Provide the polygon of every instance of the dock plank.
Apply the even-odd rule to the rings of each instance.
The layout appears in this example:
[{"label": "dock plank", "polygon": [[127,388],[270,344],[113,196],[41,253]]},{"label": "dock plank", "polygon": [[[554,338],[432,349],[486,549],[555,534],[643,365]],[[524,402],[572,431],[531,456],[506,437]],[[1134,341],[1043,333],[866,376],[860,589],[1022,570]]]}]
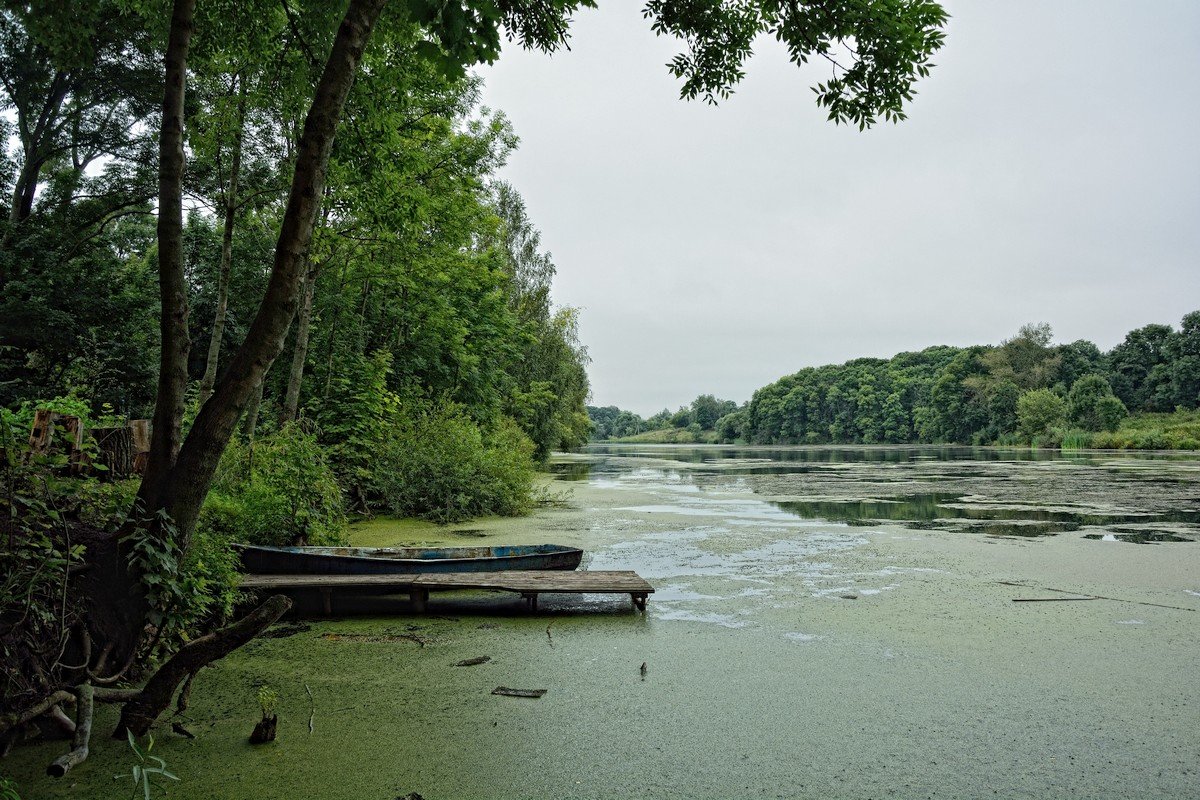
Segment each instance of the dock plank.
[{"label": "dock plank", "polygon": [[411,594],[418,607],[423,607],[430,592],[472,589],[513,592],[523,595],[535,609],[537,596],[544,593],[609,593],[630,594],[637,608],[644,610],[646,598],[656,590],[650,583],[633,571],[581,571],[547,570],[536,571],[457,572],[447,573],[376,575],[308,575],[250,574],[243,577],[240,587],[248,590],[317,589],[325,595],[327,609],[329,593],[335,589],[374,588],[391,588]]}]

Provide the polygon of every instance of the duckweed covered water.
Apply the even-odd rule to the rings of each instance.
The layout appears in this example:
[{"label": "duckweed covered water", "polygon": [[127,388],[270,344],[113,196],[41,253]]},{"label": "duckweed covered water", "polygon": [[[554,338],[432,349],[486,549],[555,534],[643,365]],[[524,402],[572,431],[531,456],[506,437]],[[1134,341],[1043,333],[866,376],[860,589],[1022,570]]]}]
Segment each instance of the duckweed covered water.
[{"label": "duckweed covered water", "polygon": [[[637,569],[657,587],[645,616],[632,612],[628,598],[546,596],[533,616],[513,595],[435,594],[428,617],[412,615],[404,598],[377,597],[336,605],[345,617],[307,620],[245,648],[198,677],[189,722],[195,742],[159,729],[155,749],[182,778],[170,798],[396,798],[416,792],[426,798],[1035,797],[1193,797],[1198,780],[1197,685],[1200,548],[1195,547],[1200,462],[1185,458],[1130,458],[1110,454],[1044,459],[1028,451],[925,449],[650,447],[642,445],[564,457],[560,487],[573,486],[571,505],[515,520],[489,519],[454,527],[378,519],[355,529],[355,545],[553,542],[584,547],[590,569]],[[23,748],[0,767],[16,776],[27,797],[115,797],[112,775],[128,770],[127,746],[98,736],[91,759],[58,784],[40,775],[61,744]],[[266,681],[281,693],[279,741],[259,749],[244,743],[257,715],[255,688]],[[1053,590],[1116,598],[1082,603],[1012,603],[1013,598],[1062,596]],[[547,691],[541,700],[492,696],[496,686]],[[1156,546],[1135,546],[1119,538],[1139,535]],[[110,728],[115,716],[105,708],[98,730]]]}]

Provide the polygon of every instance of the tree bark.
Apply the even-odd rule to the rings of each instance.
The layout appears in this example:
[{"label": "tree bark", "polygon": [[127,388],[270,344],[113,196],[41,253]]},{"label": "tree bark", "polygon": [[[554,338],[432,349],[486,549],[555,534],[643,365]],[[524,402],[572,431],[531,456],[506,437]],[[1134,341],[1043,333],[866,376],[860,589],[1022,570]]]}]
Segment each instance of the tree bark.
[{"label": "tree bark", "polygon": [[252,394],[247,406],[242,425],[242,431],[252,443],[255,437],[258,417],[264,390],[265,376],[264,379],[259,381],[256,391]]},{"label": "tree bark", "polygon": [[162,506],[162,496],[180,447],[189,351],[187,286],[184,273],[182,195],[184,164],[183,131],[186,66],[196,0],[175,0],[165,58],[165,85],[160,140],[158,223],[157,227],[158,263],[161,304],[160,322],[161,342],[158,390],[152,424],[151,443],[146,472],[137,496],[146,511],[154,511]]},{"label": "tree bark", "polygon": [[351,0],[336,36],[305,123],[298,150],[292,185],[277,244],[274,264],[266,294],[247,335],[196,418],[168,479],[159,484],[162,494],[152,508],[165,508],[174,520],[185,549],[218,462],[247,403],[282,348],[289,325],[296,312],[311,237],[321,203],[330,152],[344,105],[371,32],[386,0]]},{"label": "tree bark", "polygon": [[212,333],[207,354],[206,367],[200,386],[200,401],[205,402],[211,395],[215,384],[227,307],[232,254],[232,240],[236,219],[238,186],[241,166],[243,134],[246,109],[246,86],[244,78],[239,78],[239,98],[237,114],[237,126],[232,147],[229,183],[224,195],[224,216],[218,287],[218,297]]},{"label": "tree bark", "polygon": [[310,268],[305,282],[303,298],[298,314],[295,344],[282,416],[282,423],[294,421],[297,417],[300,391],[306,361],[309,341],[313,301],[317,271],[315,265]]},{"label": "tree bark", "polygon": [[113,738],[123,738],[127,729],[139,736],[145,734],[153,723],[170,705],[177,688],[182,681],[205,665],[222,657],[247,643],[291,608],[293,602],[285,595],[274,595],[245,617],[229,626],[197,638],[185,645],[153,675],[138,694],[123,706],[119,723]]}]

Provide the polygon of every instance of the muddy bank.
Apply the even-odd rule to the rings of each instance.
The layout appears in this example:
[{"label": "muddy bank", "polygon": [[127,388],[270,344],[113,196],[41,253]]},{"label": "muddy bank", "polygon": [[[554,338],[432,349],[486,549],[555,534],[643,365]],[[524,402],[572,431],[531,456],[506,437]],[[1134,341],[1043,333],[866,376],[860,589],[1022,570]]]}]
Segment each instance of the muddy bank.
[{"label": "muddy bank", "polygon": [[[284,636],[259,641],[199,676],[190,713],[195,742],[158,730],[155,750],[183,780],[168,795],[177,798],[391,798],[417,792],[426,798],[797,797],[1191,797],[1197,784],[1197,626],[1200,621],[1200,544],[1188,541],[1144,545],[1084,537],[1137,523],[1089,524],[1043,536],[971,535],[873,515],[866,526],[797,513],[785,507],[822,482],[827,500],[880,499],[897,473],[870,474],[861,462],[841,493],[830,490],[841,479],[798,472],[718,474],[728,467],[680,467],[656,455],[573,458],[588,467],[585,479],[559,482],[575,487],[571,505],[518,520],[489,520],[448,528],[379,520],[354,532],[356,544],[552,541],[586,548],[592,568],[637,568],[659,588],[643,618],[623,598],[543,598],[538,615],[529,615],[518,598],[474,595],[435,597],[428,616],[412,616],[402,599],[374,598],[361,615],[308,622]],[[112,777],[132,764],[125,745],[98,738],[92,758],[59,784],[39,776],[60,745],[25,748],[0,765],[30,797],[108,798],[117,790]],[[956,475],[973,494],[993,498],[993,482],[1034,487],[997,498],[1011,505],[1090,504],[1047,494],[1016,469],[982,479]],[[1152,506],[1127,491],[1111,504],[1146,513],[1186,509],[1186,498],[1200,496],[1191,461],[1165,473],[1181,500],[1155,493]],[[281,693],[279,739],[263,748],[244,743],[258,715],[254,692],[265,681]],[[1078,473],[1099,495],[1143,468],[1142,463]],[[1116,599],[1015,603],[1013,599],[1055,597],[1054,589]],[[497,686],[547,690],[540,699],[491,695]]]}]

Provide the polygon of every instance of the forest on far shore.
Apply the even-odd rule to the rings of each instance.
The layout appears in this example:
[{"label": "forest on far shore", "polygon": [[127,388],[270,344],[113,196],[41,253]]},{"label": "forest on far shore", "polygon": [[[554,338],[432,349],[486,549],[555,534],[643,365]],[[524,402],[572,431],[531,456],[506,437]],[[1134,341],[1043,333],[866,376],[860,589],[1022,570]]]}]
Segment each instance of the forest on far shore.
[{"label": "forest on far shore", "polygon": [[1103,352],[1089,340],[1054,345],[1049,324],[1024,325],[1016,335],[998,345],[934,346],[885,359],[863,358],[836,365],[805,368],[757,390],[744,405],[705,394],[674,412],[666,409],[646,419],[615,407],[587,407],[593,426],[593,441],[626,440],[649,442],[710,442],[762,444],[867,444],[942,443],[1112,449],[1200,449],[1200,311],[1187,313],[1178,330],[1167,324],[1150,324],[1132,331],[1110,351]]}]

